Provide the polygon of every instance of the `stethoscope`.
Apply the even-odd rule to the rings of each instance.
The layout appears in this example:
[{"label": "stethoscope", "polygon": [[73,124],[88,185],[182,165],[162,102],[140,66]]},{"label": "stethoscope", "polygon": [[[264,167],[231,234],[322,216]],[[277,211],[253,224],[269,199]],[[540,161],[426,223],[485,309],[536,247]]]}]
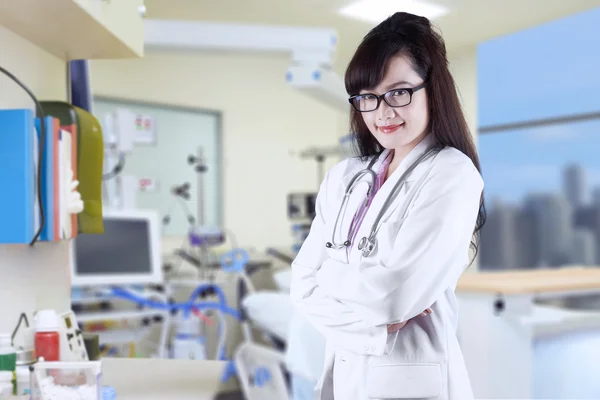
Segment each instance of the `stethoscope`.
[{"label": "stethoscope", "polygon": [[[346,187],[345,193],[334,224],[331,241],[326,243],[326,247],[338,250],[351,246],[351,240],[357,227],[352,227],[345,241],[340,244],[335,242],[336,232],[341,219],[342,215],[346,215],[346,211],[350,197],[355,189],[361,184],[367,184],[368,188],[365,199],[363,201],[357,215],[358,220],[362,219],[367,210],[366,206],[371,199],[373,190],[376,184],[377,174],[373,171],[373,167],[382,153],[380,153],[371,160],[366,168],[355,174]],[[375,248],[377,241],[376,237],[380,227],[380,222],[383,217],[396,198],[404,182],[410,173],[422,162],[431,157],[437,155],[444,146],[435,146],[430,148],[408,167],[396,183],[379,211],[375,220],[372,225],[368,236],[361,238],[358,245],[358,249],[362,252],[363,257],[368,257]],[[367,180],[361,179],[366,176]]]}]

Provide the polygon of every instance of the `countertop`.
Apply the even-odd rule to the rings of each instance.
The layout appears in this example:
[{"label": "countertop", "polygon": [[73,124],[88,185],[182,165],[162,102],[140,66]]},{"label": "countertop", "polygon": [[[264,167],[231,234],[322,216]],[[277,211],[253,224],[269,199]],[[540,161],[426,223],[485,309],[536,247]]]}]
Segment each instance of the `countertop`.
[{"label": "countertop", "polygon": [[460,278],[456,290],[458,292],[518,294],[589,291],[597,290],[600,295],[600,268],[590,267],[567,267],[569,268],[525,270],[519,271],[480,272],[466,273]]}]

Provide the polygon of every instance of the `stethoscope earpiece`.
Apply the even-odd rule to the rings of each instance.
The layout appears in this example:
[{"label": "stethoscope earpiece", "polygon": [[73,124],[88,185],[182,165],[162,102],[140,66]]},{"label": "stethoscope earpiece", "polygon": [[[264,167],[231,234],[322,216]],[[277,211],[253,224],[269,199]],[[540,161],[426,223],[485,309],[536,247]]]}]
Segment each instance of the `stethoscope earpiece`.
[{"label": "stethoscope earpiece", "polygon": [[333,246],[334,245],[330,242],[327,242],[326,245],[327,248],[332,248]]}]

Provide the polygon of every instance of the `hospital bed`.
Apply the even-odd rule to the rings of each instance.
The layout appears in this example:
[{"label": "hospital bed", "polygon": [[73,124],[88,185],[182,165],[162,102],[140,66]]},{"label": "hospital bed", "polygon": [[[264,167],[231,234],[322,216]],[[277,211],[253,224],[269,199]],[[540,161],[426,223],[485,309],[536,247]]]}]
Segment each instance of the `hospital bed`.
[{"label": "hospital bed", "polygon": [[[229,293],[231,304],[239,310],[242,341],[227,339],[231,344],[238,343],[232,350],[236,376],[247,400],[285,400],[291,398],[290,391],[291,376],[302,376],[316,382],[322,367],[313,353],[319,353],[320,346],[324,356],[324,340],[318,335],[314,344],[310,343],[310,338],[315,336],[311,326],[299,321],[289,294],[291,279],[291,271],[288,258],[277,257],[285,267],[278,271],[269,263],[255,263],[246,253],[244,267],[240,269],[225,265],[216,274],[213,281]],[[194,279],[183,279],[179,276],[168,280],[171,288],[178,287],[196,286],[199,282]],[[255,282],[265,278],[260,271],[264,271],[266,266],[272,283],[265,286],[274,288],[274,290],[255,290]],[[190,255],[179,252],[177,256],[187,261],[191,265],[198,268],[199,260],[188,260]],[[302,336],[296,339],[290,353],[290,333]],[[311,352],[301,348],[306,345],[310,346]],[[259,287],[265,287],[264,282]],[[309,361],[316,358],[316,362]],[[244,255],[242,250],[239,255]],[[229,371],[230,376],[234,373]]]},{"label": "hospital bed", "polygon": [[[244,339],[235,351],[234,357],[236,373],[245,398],[249,400],[291,400],[290,383],[285,354],[293,306],[288,294],[270,290],[266,291],[255,291],[247,276],[239,280],[238,287],[239,308]],[[254,333],[259,333],[262,337],[261,341],[255,340]]]},{"label": "hospital bed", "polygon": [[273,274],[273,278],[279,291],[261,291],[248,294],[244,297],[241,306],[250,322],[254,327],[259,329],[272,344],[272,348],[280,353],[286,374],[288,389],[293,389],[288,398],[299,399],[312,398],[314,387],[321,373],[324,361],[325,347],[325,340],[317,330],[296,311],[289,295],[291,279],[291,269],[287,268]]}]

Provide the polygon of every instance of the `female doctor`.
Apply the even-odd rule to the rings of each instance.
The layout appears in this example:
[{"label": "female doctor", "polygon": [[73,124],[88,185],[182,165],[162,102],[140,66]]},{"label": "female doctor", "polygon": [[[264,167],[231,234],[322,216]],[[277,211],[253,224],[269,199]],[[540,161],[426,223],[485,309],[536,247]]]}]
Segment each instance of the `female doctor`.
[{"label": "female doctor", "polygon": [[315,217],[310,233],[292,266],[291,296],[298,309],[327,340],[324,370],[317,386],[318,398],[325,400],[408,399],[473,400],[469,379],[456,335],[458,316],[454,290],[460,276],[470,263],[470,243],[476,251],[474,236],[484,223],[483,186],[477,153],[461,108],[454,81],[449,71],[444,41],[426,18],[404,13],[396,13],[369,32],[358,48],[346,71],[345,83],[351,105],[351,124],[360,156],[343,161],[328,171],[319,191]]}]

